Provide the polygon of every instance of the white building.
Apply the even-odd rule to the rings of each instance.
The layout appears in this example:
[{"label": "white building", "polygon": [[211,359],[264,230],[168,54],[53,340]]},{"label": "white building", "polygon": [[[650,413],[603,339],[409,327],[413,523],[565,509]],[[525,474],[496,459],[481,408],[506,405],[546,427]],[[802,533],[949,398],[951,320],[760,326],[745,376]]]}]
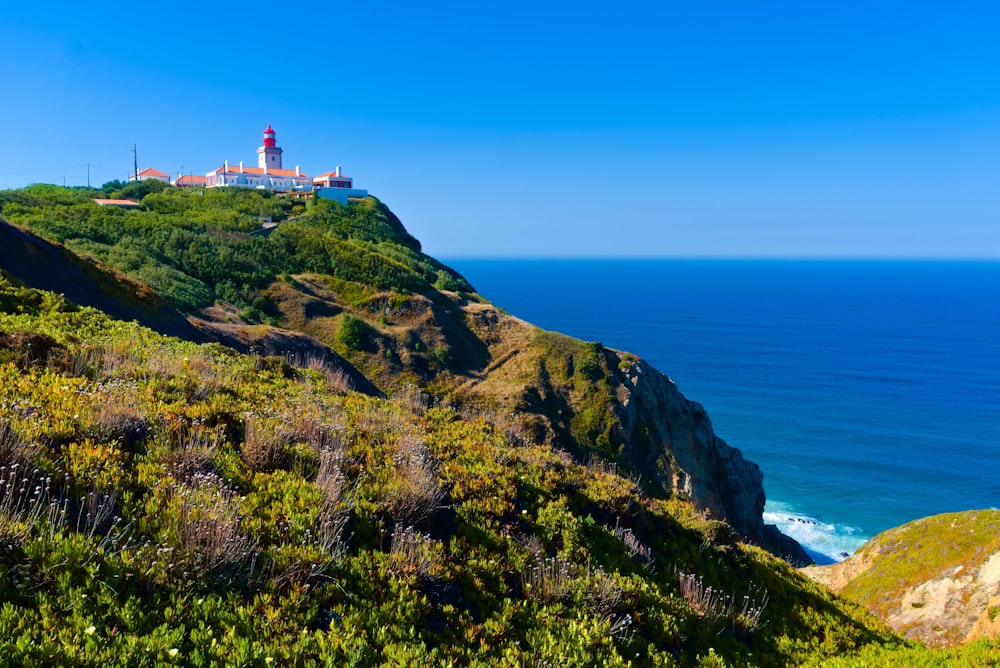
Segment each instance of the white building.
[{"label": "white building", "polygon": [[227,160],[223,166],[207,173],[205,179],[205,187],[220,187],[225,186],[254,188],[272,190],[276,192],[286,192],[308,190],[313,190],[312,179],[306,174],[302,173],[298,165],[295,170],[273,169],[266,167],[245,167],[241,161],[238,166],[231,166]]},{"label": "white building", "polygon": [[314,178],[313,185],[316,190],[316,196],[335,200],[345,205],[349,198],[363,198],[369,195],[367,190],[353,188],[353,178],[342,175],[338,165],[333,172],[328,172]]},{"label": "white building", "polygon": [[283,150],[276,145],[276,135],[269,123],[263,134],[263,145],[257,149],[258,159],[258,167],[246,167],[241,160],[236,167],[227,161],[220,167],[206,174],[204,187],[239,187],[265,189],[277,192],[310,192],[315,191],[317,196],[331,198],[346,204],[349,198],[362,198],[368,195],[367,190],[353,189],[353,178],[342,175],[339,165],[335,170],[314,178],[304,174],[298,166],[293,170],[283,169],[282,158]]},{"label": "white building", "polygon": [[171,179],[169,175],[151,167],[148,167],[138,172],[138,174],[133,174],[129,176],[129,181],[133,182],[137,181],[154,180],[163,181],[169,183]]}]

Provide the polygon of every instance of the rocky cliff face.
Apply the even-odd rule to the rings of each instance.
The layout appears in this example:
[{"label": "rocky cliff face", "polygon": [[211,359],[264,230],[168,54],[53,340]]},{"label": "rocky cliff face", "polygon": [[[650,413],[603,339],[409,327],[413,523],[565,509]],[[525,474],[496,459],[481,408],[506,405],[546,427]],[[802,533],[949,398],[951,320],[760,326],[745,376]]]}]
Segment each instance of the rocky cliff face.
[{"label": "rocky cliff face", "polygon": [[[542,428],[536,430],[536,437],[561,443],[579,437],[580,430],[572,427],[582,413],[608,411],[610,449],[665,494],[685,498],[714,518],[728,522],[739,534],[794,563],[807,564],[812,561],[798,543],[762,521],[765,499],[762,470],[716,434],[703,406],[684,397],[670,378],[635,356],[590,344],[542,345],[537,329],[488,305],[466,304],[472,329],[489,348],[489,361],[481,372],[454,393],[461,398],[480,397],[507,399],[506,408],[523,413],[535,413]],[[593,350],[599,358],[601,373],[586,379],[595,392],[580,391],[580,370]]]},{"label": "rocky cliff face", "polygon": [[781,534],[775,527],[764,524],[762,517],[765,501],[762,472],[756,464],[745,459],[740,450],[730,446],[714,432],[709,417],[701,405],[684,397],[671,379],[645,362],[616,352],[608,351],[615,361],[617,386],[615,392],[619,404],[616,408],[630,461],[667,490],[684,496],[716,518],[726,520],[742,535],[793,562],[810,563],[810,559],[795,541]]}]

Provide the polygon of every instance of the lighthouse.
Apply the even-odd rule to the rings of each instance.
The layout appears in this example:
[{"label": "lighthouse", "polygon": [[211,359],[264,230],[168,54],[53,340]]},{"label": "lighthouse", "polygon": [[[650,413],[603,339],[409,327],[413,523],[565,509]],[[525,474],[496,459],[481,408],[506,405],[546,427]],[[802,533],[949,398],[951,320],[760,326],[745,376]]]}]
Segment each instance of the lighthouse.
[{"label": "lighthouse", "polygon": [[265,172],[272,170],[282,170],[282,149],[276,146],[276,134],[269,123],[263,134],[263,145],[257,149],[259,163],[259,167],[265,170]]}]

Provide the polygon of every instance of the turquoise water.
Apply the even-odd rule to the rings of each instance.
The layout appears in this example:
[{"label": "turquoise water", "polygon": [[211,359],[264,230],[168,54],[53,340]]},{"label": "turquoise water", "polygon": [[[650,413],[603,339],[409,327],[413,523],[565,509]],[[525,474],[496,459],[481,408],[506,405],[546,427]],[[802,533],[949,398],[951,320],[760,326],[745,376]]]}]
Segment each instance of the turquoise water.
[{"label": "turquoise water", "polygon": [[948,511],[1000,506],[1000,262],[645,260],[458,260],[449,261],[483,294],[509,312],[543,327],[639,354],[676,381],[683,394],[705,406],[719,435],[763,468],[767,498],[766,519],[799,540],[821,561],[841,559],[880,531],[920,517]]}]

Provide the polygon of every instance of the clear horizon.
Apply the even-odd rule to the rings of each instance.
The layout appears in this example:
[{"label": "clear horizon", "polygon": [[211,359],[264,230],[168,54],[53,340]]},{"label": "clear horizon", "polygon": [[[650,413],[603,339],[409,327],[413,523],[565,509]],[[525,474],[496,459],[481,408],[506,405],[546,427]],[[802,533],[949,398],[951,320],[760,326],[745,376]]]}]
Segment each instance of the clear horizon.
[{"label": "clear horizon", "polygon": [[614,6],[578,2],[571,10],[519,2],[480,7],[438,3],[373,2],[352,13],[278,12],[259,2],[179,13],[148,5],[129,6],[127,21],[114,11],[57,1],[43,13],[24,3],[7,8],[0,30],[0,52],[8,63],[7,102],[0,110],[7,148],[0,170],[0,189],[44,182],[77,186],[125,178],[132,169],[132,144],[137,146],[139,168],[201,174],[227,161],[254,164],[263,129],[272,123],[287,164],[314,176],[340,165],[356,184],[383,200],[434,257],[602,257],[815,259],[1000,259],[1000,73],[1000,44],[994,34],[1000,9],[990,3],[842,3],[830,8],[783,2],[764,7],[725,3],[708,6],[636,2]]}]

